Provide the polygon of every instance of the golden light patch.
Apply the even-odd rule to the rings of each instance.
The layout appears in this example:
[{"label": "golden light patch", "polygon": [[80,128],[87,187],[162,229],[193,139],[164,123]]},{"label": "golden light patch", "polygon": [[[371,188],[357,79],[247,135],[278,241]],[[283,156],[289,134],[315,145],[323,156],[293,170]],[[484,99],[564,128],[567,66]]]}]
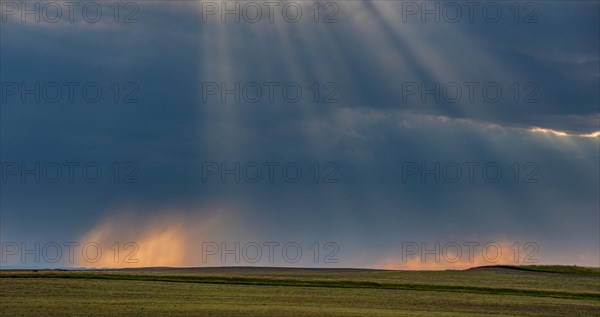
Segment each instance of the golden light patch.
[{"label": "golden light patch", "polygon": [[156,267],[161,266],[177,267],[190,266],[206,266],[212,264],[201,262],[201,246],[203,242],[218,239],[219,234],[230,230],[235,231],[235,225],[227,221],[223,212],[218,212],[206,217],[193,216],[166,211],[150,217],[137,215],[133,213],[121,213],[106,219],[82,236],[79,241],[82,246],[82,256],[76,257],[75,265],[79,267],[96,268]]},{"label": "golden light patch", "polygon": [[[444,270],[451,269],[462,270],[480,266],[501,265],[515,265],[534,264],[538,262],[533,251],[529,246],[526,248],[522,245],[506,242],[496,242],[492,243],[483,243],[471,249],[464,245],[456,244],[460,246],[460,250],[454,247],[444,250],[444,244],[435,252],[419,249],[416,253],[406,257],[399,256],[391,257],[375,265],[376,268],[395,270]],[[428,249],[434,246],[427,243]]]},{"label": "golden light patch", "polygon": [[534,128],[529,129],[530,132],[535,133],[540,133],[548,135],[552,135],[564,137],[569,136],[577,137],[592,138],[600,137],[600,131],[584,134],[570,134],[566,132],[550,129],[536,127]]},{"label": "golden light patch", "polygon": [[535,128],[530,129],[531,132],[538,133],[549,134],[559,136],[566,136],[570,135],[565,132],[559,131],[558,131],[550,129],[540,128],[537,127]]}]

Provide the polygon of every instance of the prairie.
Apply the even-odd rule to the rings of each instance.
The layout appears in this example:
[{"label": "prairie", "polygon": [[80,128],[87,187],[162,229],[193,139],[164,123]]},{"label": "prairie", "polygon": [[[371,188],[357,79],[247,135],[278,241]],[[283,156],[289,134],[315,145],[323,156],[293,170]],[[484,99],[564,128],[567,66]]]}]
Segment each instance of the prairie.
[{"label": "prairie", "polygon": [[340,269],[267,268],[253,267],[193,268],[149,268],[114,270],[0,270],[0,316],[72,315],[105,316],[128,315],[157,316],[181,315],[222,316],[506,316],[600,316],[600,269],[555,266],[515,267],[498,267],[479,268],[462,271],[403,271]]}]

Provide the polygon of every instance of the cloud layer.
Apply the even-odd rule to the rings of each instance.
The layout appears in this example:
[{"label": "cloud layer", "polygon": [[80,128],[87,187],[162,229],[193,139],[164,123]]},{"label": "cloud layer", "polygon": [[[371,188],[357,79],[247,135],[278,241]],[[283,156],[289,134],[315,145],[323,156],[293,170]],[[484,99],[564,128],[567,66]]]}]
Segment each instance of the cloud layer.
[{"label": "cloud layer", "polygon": [[[573,3],[535,2],[536,7],[522,8],[517,19],[509,6],[501,3],[503,18],[493,23],[477,8],[473,24],[465,18],[456,23],[448,23],[449,11],[439,13],[440,23],[399,3],[384,1],[335,2],[336,7],[322,8],[317,20],[308,3],[298,3],[304,15],[293,24],[277,10],[274,23],[264,17],[256,23],[224,21],[220,14],[208,15],[205,2],[138,2],[137,23],[116,23],[107,15],[99,22],[22,23],[17,13],[2,22],[0,60],[3,95],[1,122],[2,195],[1,240],[26,244],[94,240],[107,248],[112,241],[137,243],[140,263],[147,266],[259,265],[420,268],[457,267],[453,264],[402,262],[402,242],[496,242],[506,246],[531,242],[540,247],[536,257],[543,263],[598,265],[599,207],[599,114],[598,2],[581,1]],[[253,243],[298,243],[305,253],[300,261],[244,263],[202,262],[203,242],[236,243]],[[98,166],[102,173],[96,183],[82,175],[86,165]],[[45,266],[34,261],[11,255],[10,265]],[[97,103],[82,88],[98,85],[103,91]],[[63,178],[56,182],[47,181],[57,170],[47,164],[58,163]],[[23,88],[33,89],[40,83],[38,104],[35,93],[21,97]],[[55,87],[57,83],[63,96],[59,102],[50,103]],[[77,164],[72,183],[68,178],[68,162]],[[334,249],[337,245],[336,262],[322,262]],[[315,242],[321,252],[318,261],[311,260]],[[70,83],[76,83],[73,103],[68,99]],[[88,266],[81,262],[54,265]],[[94,266],[112,266],[107,261]],[[525,23],[528,16],[538,22]]]}]

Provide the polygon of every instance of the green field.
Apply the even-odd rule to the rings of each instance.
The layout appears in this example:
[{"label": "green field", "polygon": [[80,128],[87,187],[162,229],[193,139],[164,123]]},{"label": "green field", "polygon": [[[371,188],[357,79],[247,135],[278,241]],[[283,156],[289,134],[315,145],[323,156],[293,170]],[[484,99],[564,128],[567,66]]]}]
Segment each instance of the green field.
[{"label": "green field", "polygon": [[528,267],[490,267],[459,271],[393,271],[338,269],[242,268],[191,268],[187,269],[155,268],[128,270],[79,271],[39,270],[0,270],[0,316],[29,316],[33,315],[162,316],[186,315],[203,316],[522,316],[600,316],[600,269],[532,266]]}]

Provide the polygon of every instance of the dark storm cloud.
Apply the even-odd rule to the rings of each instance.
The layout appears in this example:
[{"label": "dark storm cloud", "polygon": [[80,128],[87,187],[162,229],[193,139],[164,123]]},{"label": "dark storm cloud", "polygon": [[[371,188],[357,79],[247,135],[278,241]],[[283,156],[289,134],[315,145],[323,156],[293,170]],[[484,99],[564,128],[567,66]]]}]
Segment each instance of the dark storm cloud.
[{"label": "dark storm cloud", "polygon": [[[309,19],[294,23],[221,23],[216,16],[203,23],[199,3],[141,3],[138,24],[34,24],[11,20],[1,25],[1,82],[99,82],[108,97],[99,102],[22,103],[13,95],[2,106],[2,162],[40,162],[98,162],[105,172],[100,182],[22,184],[17,174],[2,183],[2,239],[36,241],[77,239],[106,217],[126,209],[135,210],[143,217],[173,209],[209,214],[210,206],[227,206],[250,233],[245,239],[315,241],[337,241],[343,249],[347,265],[373,265],[404,241],[463,239],[504,239],[537,242],[548,261],[558,261],[558,254],[586,254],[585,264],[597,258],[598,211],[598,139],[531,132],[531,126],[582,134],[598,131],[598,3],[556,4],[539,3],[538,24],[512,23],[510,16],[498,23],[422,23],[414,19],[402,23],[402,7],[388,1],[339,3],[339,23],[314,23]],[[505,94],[500,102],[448,102],[422,101],[418,93],[403,101],[405,83],[434,85],[436,81],[443,85],[452,82],[499,83]],[[294,82],[303,88],[303,99],[295,104],[279,97],[275,102],[220,101],[220,95],[203,96],[203,83],[224,83],[230,88],[239,83]],[[206,175],[207,162],[222,168],[253,162],[263,167],[261,181],[236,183],[231,175]],[[464,173],[460,182],[434,182],[431,176],[405,175],[408,167],[434,166],[458,163]],[[265,163],[299,163],[304,175],[297,184],[284,180],[279,173],[272,184],[267,180]],[[514,103],[510,94],[513,83],[536,83],[536,103]],[[132,162],[139,167],[135,183],[113,182],[112,164]],[[339,89],[334,103],[313,103],[313,83],[334,83]],[[116,81],[122,90],[129,81],[139,88],[136,103],[113,102],[110,87]],[[491,162],[502,167],[503,179],[493,183],[482,178],[480,167]],[[479,163],[474,184],[466,180],[466,162]],[[523,166],[532,162],[535,182],[523,182],[532,170]],[[318,182],[314,182],[314,162],[319,162]],[[521,173],[515,183],[514,163]],[[332,183],[322,181],[331,173]]]}]

